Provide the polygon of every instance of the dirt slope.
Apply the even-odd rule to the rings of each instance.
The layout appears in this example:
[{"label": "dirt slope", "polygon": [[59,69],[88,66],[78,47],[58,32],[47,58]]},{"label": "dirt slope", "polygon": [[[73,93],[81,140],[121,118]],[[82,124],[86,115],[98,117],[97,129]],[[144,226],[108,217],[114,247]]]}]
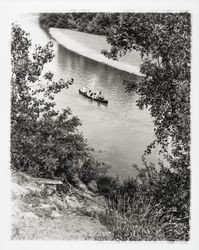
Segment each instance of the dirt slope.
[{"label": "dirt slope", "polygon": [[[111,240],[111,235],[107,228],[102,225],[98,219],[97,212],[102,213],[99,207],[85,204],[85,200],[70,193],[65,197],[56,191],[56,185],[45,185],[37,182],[32,179],[27,178],[19,174],[14,174],[12,177],[12,226],[11,239],[34,240],[40,239],[41,240]],[[91,209],[95,207],[95,210]]]}]

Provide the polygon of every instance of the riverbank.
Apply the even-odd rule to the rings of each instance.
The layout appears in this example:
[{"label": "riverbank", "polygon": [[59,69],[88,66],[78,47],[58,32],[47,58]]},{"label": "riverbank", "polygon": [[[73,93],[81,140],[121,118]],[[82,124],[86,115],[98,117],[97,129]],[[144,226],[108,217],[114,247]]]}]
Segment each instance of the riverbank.
[{"label": "riverbank", "polygon": [[[107,65],[125,72],[136,74],[136,75],[141,76],[139,64],[141,63],[140,55],[136,52],[132,52],[136,58],[136,61],[135,59],[137,65],[132,65],[126,62],[109,59],[102,54],[100,53],[104,49],[110,49],[110,47],[107,43],[105,37],[96,35],[93,35],[81,32],[65,29],[54,28],[50,28],[49,31],[50,35],[60,44],[62,45],[69,50],[74,52],[78,54],[93,60]],[[100,46],[98,42],[98,41],[100,38]],[[89,43],[88,45],[88,41],[89,39]]]},{"label": "riverbank", "polygon": [[19,172],[12,175],[11,189],[12,191],[12,216],[11,239],[14,240],[111,240],[111,234],[109,230],[100,223],[99,219],[105,212],[103,197],[95,195],[85,187],[84,192],[80,190],[76,189],[76,192],[70,189],[66,192],[63,192],[64,188],[62,181],[58,180],[45,179],[41,178],[33,178],[25,174]]}]

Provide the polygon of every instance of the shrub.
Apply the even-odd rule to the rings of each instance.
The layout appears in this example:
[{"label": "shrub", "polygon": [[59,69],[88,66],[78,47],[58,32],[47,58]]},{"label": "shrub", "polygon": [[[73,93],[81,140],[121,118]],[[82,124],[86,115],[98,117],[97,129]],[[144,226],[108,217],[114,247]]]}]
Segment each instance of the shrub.
[{"label": "shrub", "polygon": [[119,185],[118,180],[119,179],[116,179],[110,176],[100,176],[97,181],[99,192],[107,198],[112,197],[110,196],[114,196],[112,195],[117,192],[117,186]]},{"label": "shrub", "polygon": [[[116,220],[114,225],[111,226],[110,229],[112,231],[114,240],[120,240],[124,241],[128,240],[132,240],[136,241],[145,240],[149,241],[153,240],[165,240],[169,241],[182,240],[188,240],[189,238],[188,234],[186,234],[184,228],[186,225],[180,222],[173,216],[169,214],[165,215],[159,207],[155,209],[153,205],[149,205],[149,207],[142,203],[142,207],[137,211],[132,210],[132,215],[127,218],[123,217]],[[168,216],[166,221],[163,216]]]},{"label": "shrub", "polygon": [[141,169],[137,168],[138,174],[136,179],[129,179],[121,181],[115,180],[109,177],[102,178],[100,191],[107,197],[109,209],[107,213],[113,218],[109,224],[109,220],[101,220],[109,229],[113,234],[113,238],[116,240],[167,240],[171,241],[178,240],[189,240],[189,192],[187,188],[189,181],[185,182],[184,178],[181,177],[179,173],[174,172],[162,165],[158,171],[152,163]]},{"label": "shrub", "polygon": [[66,81],[62,79],[56,82],[52,72],[43,73],[44,65],[53,60],[53,45],[51,41],[44,47],[37,45],[32,54],[30,53],[31,41],[28,34],[17,25],[12,25],[12,31],[11,50],[12,62],[11,93],[11,167],[16,170],[24,171],[34,176],[47,177],[61,176],[64,174],[69,176],[73,174],[77,171],[79,160],[85,160],[89,155],[90,151],[82,135],[78,132],[77,127],[81,125],[80,119],[72,115],[69,107],[61,112],[54,110],[55,104],[52,100],[54,99],[54,94],[60,92],[63,88],[67,88],[73,83],[70,81]]},{"label": "shrub", "polygon": [[79,170],[79,178],[86,184],[93,180],[98,181],[99,178],[105,176],[108,171],[108,169],[111,167],[106,164],[105,163],[96,161],[93,157],[90,157],[84,162],[82,166]]}]

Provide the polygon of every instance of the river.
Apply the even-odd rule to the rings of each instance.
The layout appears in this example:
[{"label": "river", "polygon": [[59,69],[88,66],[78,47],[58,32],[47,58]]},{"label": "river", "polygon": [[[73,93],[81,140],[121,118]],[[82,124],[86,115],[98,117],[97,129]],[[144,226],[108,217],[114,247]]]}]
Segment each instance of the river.
[{"label": "river", "polygon": [[[123,72],[101,63],[99,63],[68,50],[53,40],[55,44],[55,57],[52,63],[47,67],[54,73],[56,77],[66,79],[74,78],[74,83],[70,88],[59,93],[55,99],[58,109],[62,109],[69,106],[73,114],[78,116],[82,122],[82,126],[79,129],[87,140],[90,146],[94,148],[94,156],[99,160],[111,165],[110,174],[122,177],[135,176],[135,171],[132,166],[132,162],[142,166],[141,156],[149,143],[154,139],[153,124],[151,116],[147,110],[140,111],[136,105],[137,95],[133,93],[126,93],[123,83]],[[33,44],[43,44],[53,39],[44,30],[39,27],[38,18],[38,14],[27,14],[17,18],[17,22],[29,33]],[[90,100],[78,94],[78,89],[86,85],[97,90],[101,90],[103,94],[109,101],[108,107]],[[150,160],[156,162],[157,160],[157,152],[150,156]],[[132,62],[135,63],[135,59],[132,54]],[[99,44],[101,38],[99,35]]]}]

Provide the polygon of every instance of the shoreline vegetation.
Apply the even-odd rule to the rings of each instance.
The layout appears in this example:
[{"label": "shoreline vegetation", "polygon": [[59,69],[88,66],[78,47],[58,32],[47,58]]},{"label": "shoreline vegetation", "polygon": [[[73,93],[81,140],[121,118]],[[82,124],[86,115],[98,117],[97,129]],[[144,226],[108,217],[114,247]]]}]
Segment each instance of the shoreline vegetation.
[{"label": "shoreline vegetation", "polygon": [[[103,54],[114,59],[132,49],[140,51],[143,56],[148,55],[152,56],[141,65],[141,73],[145,76],[138,86],[129,78],[127,82],[127,91],[135,91],[141,96],[137,104],[140,109],[150,105],[151,114],[154,119],[156,139],[147,149],[143,156],[143,161],[145,168],[133,165],[137,171],[137,177],[121,180],[107,175],[107,166],[102,162],[97,162],[90,154],[91,150],[87,144],[82,134],[77,131],[81,123],[77,117],[73,117],[69,108],[59,113],[54,110],[54,95],[64,88],[69,88],[72,83],[61,79],[56,83],[53,79],[53,72],[42,73],[44,65],[53,59],[53,45],[50,41],[45,47],[37,46],[34,53],[30,55],[31,39],[18,25],[12,25],[12,35],[11,52],[12,56],[11,101],[11,169],[15,172],[23,172],[33,177],[60,180],[66,185],[71,185],[80,190],[84,185],[88,186],[104,197],[107,208],[105,215],[97,218],[112,233],[112,240],[134,241],[147,240],[189,241],[190,197],[190,161],[189,156],[190,146],[190,101],[189,97],[190,85],[190,15],[186,13],[122,13],[58,13],[40,14],[40,24],[47,28],[61,28],[72,29],[95,34],[106,35],[111,47],[110,53],[104,50]],[[166,168],[161,161],[158,167],[146,161],[144,156],[149,153],[157,145],[161,145],[163,155],[169,162],[170,166]],[[41,83],[41,78],[49,83],[45,89],[38,84],[38,88],[33,91],[30,84]],[[167,148],[170,138],[173,146],[172,154],[168,155]],[[48,100],[34,98],[38,93],[43,94]],[[65,195],[72,196],[67,188],[60,191]]]}]

